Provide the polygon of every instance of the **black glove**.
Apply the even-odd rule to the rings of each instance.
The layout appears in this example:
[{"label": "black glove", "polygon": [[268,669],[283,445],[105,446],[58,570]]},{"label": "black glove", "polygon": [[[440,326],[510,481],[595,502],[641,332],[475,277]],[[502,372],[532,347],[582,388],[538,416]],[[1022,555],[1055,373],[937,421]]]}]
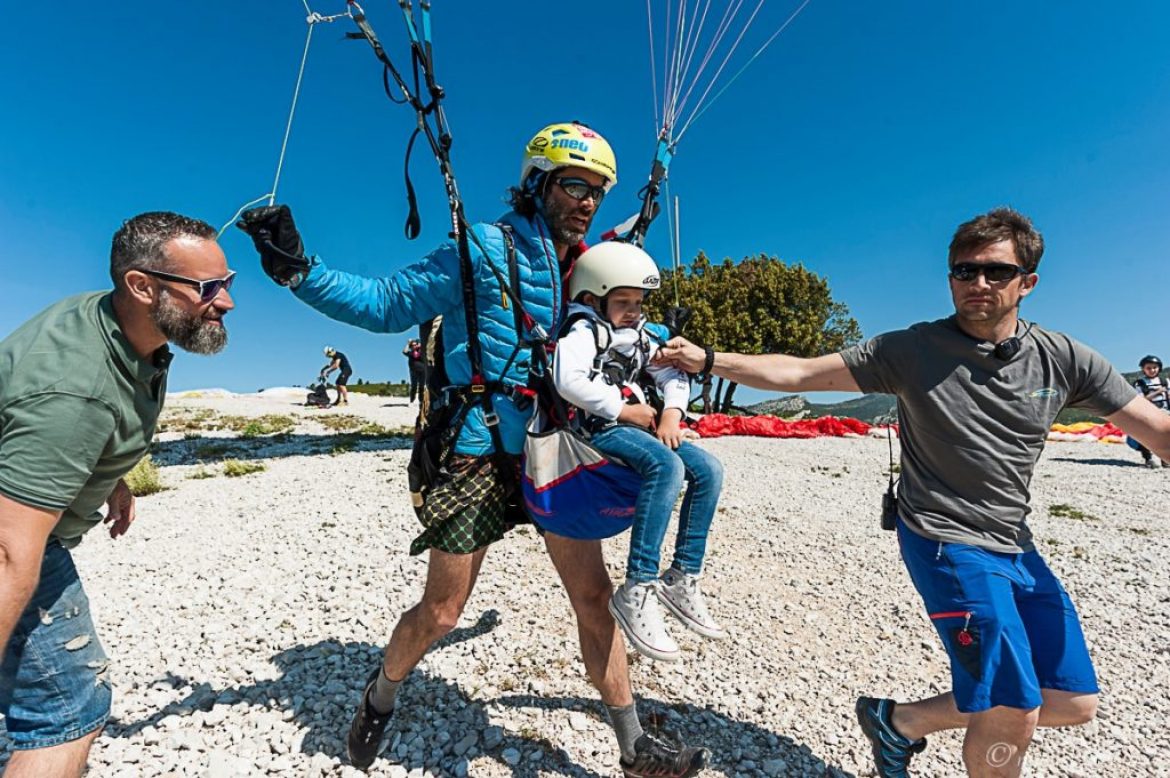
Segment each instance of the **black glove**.
[{"label": "black glove", "polygon": [[250,235],[260,256],[263,271],[277,283],[283,286],[297,286],[309,271],[310,263],[304,256],[303,244],[287,204],[259,207],[245,211],[237,226]]},{"label": "black glove", "polygon": [[693,315],[693,309],[686,306],[670,307],[665,313],[663,322],[669,331],[672,337],[680,336],[691,319]]}]

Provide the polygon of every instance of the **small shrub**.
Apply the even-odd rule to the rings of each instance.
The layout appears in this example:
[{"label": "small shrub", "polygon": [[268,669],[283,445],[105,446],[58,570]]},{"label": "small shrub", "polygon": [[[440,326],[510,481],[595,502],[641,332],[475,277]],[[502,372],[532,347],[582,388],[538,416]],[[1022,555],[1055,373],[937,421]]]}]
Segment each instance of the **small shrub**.
[{"label": "small shrub", "polygon": [[215,473],[208,470],[205,467],[201,466],[199,468],[192,472],[187,476],[188,479],[195,480],[207,479],[216,477]]},{"label": "small shrub", "polygon": [[266,465],[260,462],[248,462],[235,459],[228,459],[223,462],[224,470],[224,475],[228,477],[240,477],[266,470]]},{"label": "small shrub", "polygon": [[166,487],[161,482],[158,466],[153,463],[152,456],[147,453],[124,478],[124,479],[132,494],[137,497],[148,495],[163,491]]}]

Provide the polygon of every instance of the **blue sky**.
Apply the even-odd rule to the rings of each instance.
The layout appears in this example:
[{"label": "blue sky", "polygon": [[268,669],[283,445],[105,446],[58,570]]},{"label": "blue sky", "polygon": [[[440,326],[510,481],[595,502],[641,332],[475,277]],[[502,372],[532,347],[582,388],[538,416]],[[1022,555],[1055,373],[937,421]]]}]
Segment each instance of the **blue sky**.
[{"label": "blue sky", "polygon": [[[1170,352],[1166,291],[1170,276],[1170,5],[1152,0],[1111,6],[1085,2],[813,2],[684,138],[671,171],[671,191],[681,199],[683,258],[702,250],[718,259],[767,252],[823,273],[869,335],[949,314],[944,251],[956,224],[993,206],[1009,203],[1031,215],[1048,240],[1039,289],[1025,305],[1025,316],[1080,338],[1128,371],[1145,352]],[[35,3],[10,6],[0,38],[0,209],[0,337],[63,295],[107,287],[108,240],[123,218],[145,210],[174,209],[222,225],[241,204],[269,191],[304,39],[304,12],[300,0],[84,3],[64,0],[46,17]],[[617,151],[621,178],[595,223],[599,232],[632,213],[653,153],[655,134],[644,2],[617,0],[571,5],[435,0],[433,14],[437,66],[455,139],[454,164],[471,219],[495,219],[527,138],[546,123],[581,118],[605,134]],[[352,26],[347,20],[317,27],[279,193],[293,208],[309,249],[339,269],[384,275],[419,257],[445,237],[445,198],[430,154],[417,150],[412,172],[422,208],[423,236],[412,243],[403,238],[402,156],[414,114],[382,96],[379,67],[363,42],[341,40]],[[358,375],[372,381],[405,377],[401,348],[408,335],[373,335],[329,321],[267,281],[245,236],[232,229],[222,241],[238,279],[227,352],[213,358],[182,356],[172,366],[172,389],[218,386],[240,391],[309,381],[324,361],[319,351],[327,342],[349,353]],[[404,27],[391,2],[369,0],[365,7],[396,62],[405,63]],[[768,0],[743,47],[752,52],[798,4]],[[647,244],[663,265],[669,261],[665,224],[659,224]],[[335,14],[342,2],[313,0],[315,11]]]}]

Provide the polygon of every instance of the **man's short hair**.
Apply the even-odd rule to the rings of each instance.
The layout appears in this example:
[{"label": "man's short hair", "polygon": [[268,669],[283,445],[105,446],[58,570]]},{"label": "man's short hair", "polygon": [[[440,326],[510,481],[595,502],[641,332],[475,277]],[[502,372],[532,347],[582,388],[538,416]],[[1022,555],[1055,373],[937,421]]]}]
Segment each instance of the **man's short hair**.
[{"label": "man's short hair", "polygon": [[216,240],[217,232],[212,226],[201,220],[163,211],[142,213],[125,221],[122,226],[113,236],[110,261],[110,274],[116,289],[123,289],[124,277],[129,270],[151,270],[167,272],[170,261],[163,248],[169,241],[180,238],[192,238],[206,240]]},{"label": "man's short hair", "polygon": [[953,265],[957,257],[971,255],[990,245],[1006,240],[1011,240],[1021,267],[1028,273],[1036,272],[1044,250],[1043,236],[1036,230],[1028,217],[1009,207],[999,207],[959,225],[949,246],[948,263]]}]

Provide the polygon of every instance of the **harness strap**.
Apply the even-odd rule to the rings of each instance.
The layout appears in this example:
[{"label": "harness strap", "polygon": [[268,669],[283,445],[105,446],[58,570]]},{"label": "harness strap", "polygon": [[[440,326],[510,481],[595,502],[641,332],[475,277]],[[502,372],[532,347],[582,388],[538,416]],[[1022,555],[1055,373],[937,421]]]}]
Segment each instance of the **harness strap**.
[{"label": "harness strap", "polygon": [[[518,271],[514,239],[508,225],[496,225],[501,229],[506,251],[506,260],[512,287],[511,291],[515,299],[513,310],[516,326],[517,344],[501,371],[501,378],[507,375],[524,341],[520,327],[521,321],[521,308],[518,295]],[[499,418],[494,409],[493,395],[495,391],[504,391],[505,384],[500,381],[491,383],[502,388],[489,390],[478,366],[473,365],[473,373],[471,391],[480,395],[485,424],[488,428],[495,452],[502,455],[505,451],[498,427]],[[478,330],[476,325],[474,343],[479,352]],[[470,266],[464,276],[467,280],[471,278]],[[468,328],[469,340],[471,340],[472,326],[469,322]],[[483,261],[490,263],[489,258],[485,255]],[[503,301],[506,307],[507,302],[506,297]],[[469,343],[469,358],[471,354]],[[476,380],[479,376],[478,386]],[[471,283],[464,286],[470,287]],[[515,399],[509,394],[510,399]]]}]

